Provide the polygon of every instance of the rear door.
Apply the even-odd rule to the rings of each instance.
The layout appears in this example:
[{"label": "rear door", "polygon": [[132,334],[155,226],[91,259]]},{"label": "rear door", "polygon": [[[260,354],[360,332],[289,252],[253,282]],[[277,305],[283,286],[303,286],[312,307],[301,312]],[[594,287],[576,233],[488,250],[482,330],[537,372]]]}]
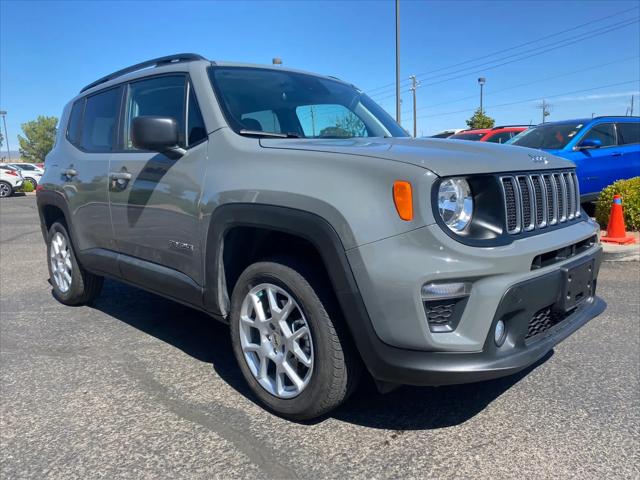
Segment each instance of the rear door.
[{"label": "rear door", "polygon": [[636,120],[618,122],[616,125],[618,136],[618,142],[621,155],[619,164],[621,177],[625,179],[640,176],[640,122]]},{"label": "rear door", "polygon": [[[121,255],[121,274],[139,284],[131,277],[157,267],[158,279],[163,275],[168,275],[181,284],[193,282],[202,286],[204,266],[199,216],[201,188],[207,165],[207,136],[195,93],[190,84],[187,74],[176,73],[143,78],[125,86],[119,144],[121,149],[113,154],[110,165],[109,198],[116,246]],[[161,153],[137,150],[131,142],[131,122],[136,117],[145,115],[173,117],[181,127],[180,146],[186,149],[185,155],[175,160]],[[131,271],[131,265],[137,263],[141,267],[136,271]],[[178,298],[184,295],[171,295]],[[161,292],[171,294],[177,292]]]}]

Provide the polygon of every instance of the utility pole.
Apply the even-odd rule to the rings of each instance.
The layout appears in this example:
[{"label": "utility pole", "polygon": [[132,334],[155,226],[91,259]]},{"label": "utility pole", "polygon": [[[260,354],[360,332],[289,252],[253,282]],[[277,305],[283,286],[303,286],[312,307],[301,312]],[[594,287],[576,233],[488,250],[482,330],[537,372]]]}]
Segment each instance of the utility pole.
[{"label": "utility pole", "polygon": [[413,137],[416,138],[417,134],[417,128],[416,105],[416,90],[420,83],[416,79],[416,75],[412,75],[408,78],[413,82],[410,88],[413,98]]},{"label": "utility pole", "polygon": [[314,106],[312,104],[310,107],[310,112],[312,124],[312,136],[315,137],[316,135],[315,130],[316,132],[316,127],[315,129],[316,123]]},{"label": "utility pole", "polygon": [[478,79],[478,83],[480,86],[480,111],[482,114],[484,113],[483,108],[483,87],[486,82],[486,78],[484,77],[479,77]]},{"label": "utility pole", "polygon": [[542,123],[546,123],[546,117],[550,115],[550,107],[552,106],[543,99],[542,104],[538,105],[538,108],[540,108],[542,112]]},{"label": "utility pole", "polygon": [[2,116],[5,134],[5,139],[7,150],[7,161],[11,161],[10,154],[9,141],[6,123],[6,118],[7,112],[5,111],[0,111],[0,116]]},{"label": "utility pole", "polygon": [[400,43],[400,9],[399,0],[395,0],[395,8],[396,30],[396,120],[398,124],[401,124],[401,115],[400,92],[400,59],[399,55]]},{"label": "utility pole", "polygon": [[633,116],[634,110],[634,95],[631,96],[630,112],[630,116]]}]

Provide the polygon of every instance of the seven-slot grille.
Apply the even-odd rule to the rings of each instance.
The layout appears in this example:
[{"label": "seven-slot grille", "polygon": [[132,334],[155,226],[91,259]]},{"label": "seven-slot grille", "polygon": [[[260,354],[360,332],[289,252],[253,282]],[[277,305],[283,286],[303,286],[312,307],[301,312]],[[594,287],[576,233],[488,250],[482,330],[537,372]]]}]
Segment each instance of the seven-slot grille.
[{"label": "seven-slot grille", "polygon": [[555,225],[569,221],[580,216],[580,200],[577,176],[574,171],[560,171],[558,172],[546,172],[526,174],[518,174],[511,176],[501,176],[500,181],[503,192],[507,233],[516,234]]}]

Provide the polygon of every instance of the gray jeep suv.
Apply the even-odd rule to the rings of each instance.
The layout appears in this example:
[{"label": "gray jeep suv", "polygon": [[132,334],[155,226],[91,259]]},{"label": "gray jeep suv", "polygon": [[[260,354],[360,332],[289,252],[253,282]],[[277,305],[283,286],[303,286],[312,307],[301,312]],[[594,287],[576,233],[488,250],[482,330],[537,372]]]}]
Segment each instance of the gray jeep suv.
[{"label": "gray jeep suv", "polygon": [[385,112],[355,86],[337,79],[282,68],[213,62],[192,53],[146,61],[107,76],[85,87],[64,109],[55,146],[48,156],[37,199],[54,296],[68,306],[90,302],[99,294],[104,276],[117,279],[191,306],[229,324],[231,341],[240,368],[254,394],[272,411],[293,419],[313,418],[335,408],[352,392],[365,368],[383,392],[398,384],[439,385],[473,382],[512,374],[539,360],[555,345],[602,311],[605,304],[594,295],[601,254],[597,226],[580,209],[577,178],[572,163],[531,149],[484,143],[410,138]]}]

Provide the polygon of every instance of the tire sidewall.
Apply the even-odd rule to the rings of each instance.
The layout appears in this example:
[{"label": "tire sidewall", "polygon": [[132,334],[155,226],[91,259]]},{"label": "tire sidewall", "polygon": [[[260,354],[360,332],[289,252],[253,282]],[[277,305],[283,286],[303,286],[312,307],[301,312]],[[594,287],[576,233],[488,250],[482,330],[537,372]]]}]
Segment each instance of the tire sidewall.
[{"label": "tire sidewall", "polygon": [[13,193],[13,188],[10,183],[9,183],[5,181],[0,181],[0,184],[5,185],[7,186],[8,190],[8,194],[0,198],[6,198],[10,197]]},{"label": "tire sidewall", "polygon": [[[329,389],[333,378],[333,353],[327,333],[329,318],[322,304],[312,288],[304,277],[291,268],[276,263],[262,262],[251,266],[241,275],[233,291],[230,320],[230,326],[233,350],[245,378],[253,391],[268,408],[276,413],[291,417],[304,417],[317,406],[318,399],[323,398]],[[274,396],[265,390],[254,377],[246,362],[241,346],[239,335],[240,311],[243,300],[250,290],[261,283],[271,283],[287,291],[295,300],[306,318],[313,344],[314,360],[312,375],[308,385],[298,396],[288,399],[282,399]]]},{"label": "tire sidewall", "polygon": [[[80,269],[75,256],[74,248],[69,235],[64,225],[56,221],[49,229],[47,241],[47,263],[54,297],[62,303],[69,304],[73,298],[77,296],[82,289],[83,285]],[[51,241],[54,235],[59,232],[65,237],[70,253],[72,268],[72,279],[70,287],[66,292],[62,292],[57,285],[53,277],[50,255],[51,253]]]}]

